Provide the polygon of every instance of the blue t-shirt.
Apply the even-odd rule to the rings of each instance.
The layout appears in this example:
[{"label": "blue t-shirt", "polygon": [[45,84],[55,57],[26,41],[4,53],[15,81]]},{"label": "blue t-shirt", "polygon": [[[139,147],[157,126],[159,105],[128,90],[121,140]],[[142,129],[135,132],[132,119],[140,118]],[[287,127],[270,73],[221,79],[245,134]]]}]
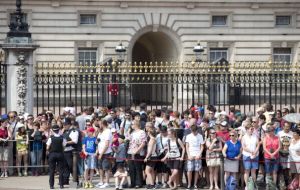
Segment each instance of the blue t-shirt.
[{"label": "blue t-shirt", "polygon": [[85,151],[88,153],[95,153],[96,151],[96,144],[97,138],[95,137],[88,137],[88,136],[84,138],[83,143],[85,146]]},{"label": "blue t-shirt", "polygon": [[227,151],[226,152],[227,158],[232,159],[233,159],[240,154],[241,144],[240,140],[239,142],[238,140],[234,145],[229,139],[226,143],[227,147]]}]

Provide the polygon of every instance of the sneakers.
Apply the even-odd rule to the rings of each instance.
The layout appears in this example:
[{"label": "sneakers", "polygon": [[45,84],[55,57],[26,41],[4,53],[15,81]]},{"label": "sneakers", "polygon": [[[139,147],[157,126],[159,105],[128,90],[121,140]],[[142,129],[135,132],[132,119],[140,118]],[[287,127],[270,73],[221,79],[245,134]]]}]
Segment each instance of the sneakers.
[{"label": "sneakers", "polygon": [[102,186],[103,184],[103,182],[98,182],[100,183],[96,184],[96,188],[97,186],[98,188]]},{"label": "sneakers", "polygon": [[3,171],[0,177],[3,178],[4,178],[4,173]]},{"label": "sneakers", "polygon": [[18,176],[21,177],[22,177],[22,173],[20,172],[18,172]]},{"label": "sneakers", "polygon": [[94,188],[94,184],[93,186],[92,182],[88,182],[89,189],[90,188]]},{"label": "sneakers", "polygon": [[89,183],[88,182],[84,182],[83,188],[86,189],[90,188],[89,187]]},{"label": "sneakers", "polygon": [[109,184],[107,183],[105,183],[98,188],[103,189],[110,187],[109,186]]},{"label": "sneakers", "polygon": [[29,175],[27,174],[29,173],[25,172],[22,174],[26,177]]},{"label": "sneakers", "polygon": [[6,172],[4,172],[4,178],[7,178],[8,177],[8,173]]}]

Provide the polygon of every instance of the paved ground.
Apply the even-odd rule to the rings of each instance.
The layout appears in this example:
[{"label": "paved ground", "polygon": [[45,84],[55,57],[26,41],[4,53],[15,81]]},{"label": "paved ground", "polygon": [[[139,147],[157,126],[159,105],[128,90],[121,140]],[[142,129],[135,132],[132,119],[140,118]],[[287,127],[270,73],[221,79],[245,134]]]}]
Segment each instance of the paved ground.
[{"label": "paved ground", "polygon": [[[48,180],[49,179],[48,176],[41,176],[37,177],[14,177],[4,178],[0,178],[0,190],[47,190],[49,189]],[[111,188],[107,188],[104,190],[114,190],[113,179],[110,180]],[[74,184],[70,186],[65,186],[65,189],[72,190],[72,189],[76,190],[75,185],[73,188],[72,186],[76,184]],[[59,179],[55,178],[55,188],[59,190],[59,186],[57,184]],[[96,179],[94,183],[96,183],[98,182]]]}]

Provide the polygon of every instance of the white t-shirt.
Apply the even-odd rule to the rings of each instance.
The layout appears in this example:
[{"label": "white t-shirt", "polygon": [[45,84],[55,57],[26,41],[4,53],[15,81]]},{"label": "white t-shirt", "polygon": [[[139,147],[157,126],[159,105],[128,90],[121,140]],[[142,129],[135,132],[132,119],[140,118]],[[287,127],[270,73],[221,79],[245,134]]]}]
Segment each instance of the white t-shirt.
[{"label": "white t-shirt", "polygon": [[188,135],[187,134],[185,142],[189,144],[189,150],[186,151],[189,151],[190,156],[199,156],[199,153],[201,149],[201,145],[203,145],[205,143],[203,139],[203,136],[202,135],[198,133],[199,134],[195,135],[192,133]]},{"label": "white t-shirt", "polygon": [[64,112],[68,112],[72,114],[74,116],[76,116],[76,111],[74,107],[65,107],[64,110]]},{"label": "white t-shirt", "polygon": [[[245,134],[242,139],[242,142],[245,147],[252,152],[254,152],[256,148],[258,143],[258,139],[256,135],[254,134],[251,135],[251,136],[247,134]],[[242,154],[247,157],[250,157],[251,155],[252,154],[248,152],[243,150]],[[258,156],[258,153],[260,152],[257,152],[256,156]]]},{"label": "white t-shirt", "polygon": [[100,141],[98,145],[98,152],[101,153],[104,148],[107,141],[109,141],[109,144],[107,149],[105,153],[103,154],[108,154],[112,152],[111,146],[112,142],[112,135],[111,130],[107,128],[103,132],[98,134],[97,139],[100,139]]},{"label": "white t-shirt", "polygon": [[283,140],[283,139],[287,138],[288,140],[289,138],[290,142],[293,136],[293,132],[291,131],[290,131],[287,133],[283,132],[285,131],[282,131],[278,132],[278,136],[280,139],[281,144]]},{"label": "white t-shirt", "polygon": [[296,161],[298,162],[300,161],[300,157],[298,153],[299,151],[300,153],[300,140],[297,140],[299,141],[294,144],[292,142],[289,147],[289,154],[292,161]]},{"label": "white t-shirt", "polygon": [[163,118],[159,117],[157,117],[156,116],[155,121],[154,127],[157,128],[159,128],[157,127],[161,124],[163,124]]}]

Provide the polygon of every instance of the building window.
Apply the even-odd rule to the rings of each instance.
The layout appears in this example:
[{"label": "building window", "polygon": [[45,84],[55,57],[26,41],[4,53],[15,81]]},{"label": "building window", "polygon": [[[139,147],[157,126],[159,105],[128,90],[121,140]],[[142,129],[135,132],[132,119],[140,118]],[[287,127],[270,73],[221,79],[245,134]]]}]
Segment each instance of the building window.
[{"label": "building window", "polygon": [[[17,17],[15,13],[11,13],[10,16],[10,22],[16,22],[17,21]],[[25,23],[25,22],[28,23],[27,18],[27,14],[24,14],[23,12],[22,22]]]},{"label": "building window", "polygon": [[227,53],[228,55],[228,49],[226,48],[212,48],[210,49],[209,58],[210,62],[212,63],[223,58],[227,60],[228,60]]},{"label": "building window", "polygon": [[79,57],[78,61],[80,65],[90,66],[94,66],[96,65],[97,57],[97,49],[93,48],[91,49],[81,48],[83,49],[78,49],[78,57]]},{"label": "building window", "polygon": [[96,24],[96,19],[97,15],[95,14],[80,14],[80,24],[83,25],[92,25]]},{"label": "building window", "polygon": [[227,16],[225,15],[218,15],[216,16],[212,16],[212,26],[226,26],[227,24]]},{"label": "building window", "polygon": [[291,48],[274,48],[273,51],[273,59],[275,63],[279,63],[290,64],[291,62]]},{"label": "building window", "polygon": [[289,26],[291,23],[291,16],[276,16],[276,26]]}]

